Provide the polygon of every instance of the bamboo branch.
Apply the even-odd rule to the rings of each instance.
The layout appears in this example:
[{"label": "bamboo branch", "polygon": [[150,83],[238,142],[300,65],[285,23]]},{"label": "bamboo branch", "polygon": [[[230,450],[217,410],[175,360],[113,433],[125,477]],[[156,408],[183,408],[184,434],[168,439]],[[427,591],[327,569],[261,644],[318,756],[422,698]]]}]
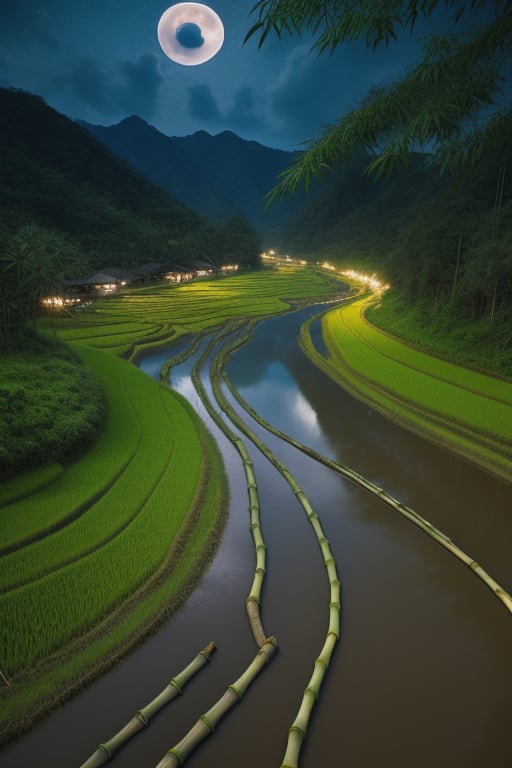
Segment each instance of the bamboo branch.
[{"label": "bamboo branch", "polygon": [[173,678],[165,689],[142,709],[136,712],[133,718],[116,734],[106,742],[102,743],[89,759],[80,768],[98,768],[108,762],[119,749],[133,736],[148,726],[153,716],[172,700],[182,693],[183,686],[208,662],[215,649],[215,644],[211,641],[203,650],[199,652],[189,665]]}]

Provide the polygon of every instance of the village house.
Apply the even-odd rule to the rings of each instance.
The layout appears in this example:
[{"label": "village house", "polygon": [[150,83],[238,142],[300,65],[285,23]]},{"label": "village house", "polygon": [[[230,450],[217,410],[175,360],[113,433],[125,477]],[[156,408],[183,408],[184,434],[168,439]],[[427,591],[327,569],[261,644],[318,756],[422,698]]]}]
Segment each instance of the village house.
[{"label": "village house", "polygon": [[48,310],[56,310],[66,306],[78,304],[88,301],[94,297],[115,295],[123,288],[143,283],[152,283],[165,281],[177,284],[198,278],[211,276],[216,271],[220,274],[229,274],[238,271],[238,264],[223,265],[217,270],[208,262],[197,260],[193,264],[181,265],[174,262],[149,262],[130,270],[113,266],[108,266],[86,278],[69,278],[62,281],[63,294],[59,296],[46,297],[41,300],[42,306]]}]

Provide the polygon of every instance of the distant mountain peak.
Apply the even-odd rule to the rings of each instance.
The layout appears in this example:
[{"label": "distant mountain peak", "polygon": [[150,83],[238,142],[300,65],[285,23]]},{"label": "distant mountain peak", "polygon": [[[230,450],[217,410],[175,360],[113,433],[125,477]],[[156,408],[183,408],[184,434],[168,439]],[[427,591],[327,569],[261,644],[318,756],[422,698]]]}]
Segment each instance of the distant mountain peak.
[{"label": "distant mountain peak", "polygon": [[134,114],[125,118],[115,125],[117,126],[143,126],[147,128],[154,128],[149,123],[137,115]]},{"label": "distant mountain peak", "polygon": [[212,134],[203,129],[202,129],[195,131],[192,135],[195,137],[205,137],[212,138]]},{"label": "distant mountain peak", "polygon": [[166,135],[137,116],[133,115],[108,128],[90,126],[91,132],[111,150],[119,155],[156,185],[164,187],[169,193],[201,214],[223,222],[234,215],[242,214],[260,233],[267,231],[291,211],[298,207],[300,201],[292,201],[285,205],[271,209],[265,208],[264,196],[275,184],[276,177],[291,163],[292,153],[267,147],[255,141],[244,139],[228,129],[214,135],[203,129],[182,137]]}]

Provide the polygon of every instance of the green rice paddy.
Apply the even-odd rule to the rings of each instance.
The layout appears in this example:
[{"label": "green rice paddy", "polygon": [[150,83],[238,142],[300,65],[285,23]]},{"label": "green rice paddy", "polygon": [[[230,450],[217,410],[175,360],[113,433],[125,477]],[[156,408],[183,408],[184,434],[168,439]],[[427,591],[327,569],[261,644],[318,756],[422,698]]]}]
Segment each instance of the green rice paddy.
[{"label": "green rice paddy", "polygon": [[439,441],[461,454],[503,477],[512,477],[512,442],[511,435],[512,413],[512,384],[422,353],[373,327],[363,318],[366,299],[325,313],[322,322],[322,329],[329,355],[327,361],[315,353],[310,342],[305,339],[305,345],[314,360],[347,389],[384,412]]},{"label": "green rice paddy", "polygon": [[[103,380],[113,400],[121,383],[126,399],[132,403],[123,422],[120,417],[105,434],[111,437],[110,452],[103,452],[99,462],[87,456],[70,470],[72,477],[66,471],[52,484],[38,493],[35,507],[25,501],[24,507],[39,509],[40,521],[57,505],[61,513],[75,518],[70,523],[6,555],[2,560],[0,611],[2,631],[2,671],[8,676],[29,667],[98,620],[149,576],[161,563],[191,505],[199,480],[202,459],[199,438],[189,412],[180,405],[175,396],[128,364],[97,351],[86,354],[88,364],[104,374]],[[87,492],[89,504],[77,517],[72,490]],[[104,467],[103,475],[94,471],[99,464]]]},{"label": "green rice paddy", "polygon": [[[165,344],[185,334],[195,334],[219,328],[231,319],[258,319],[285,311],[293,303],[322,298],[332,292],[331,277],[311,269],[292,267],[187,284],[146,287],[92,303],[89,308],[41,324],[42,333],[54,333],[76,352],[101,384],[107,404],[104,428],[95,443],[73,461],[54,462],[8,480],[0,486],[0,670],[13,685],[0,687],[0,742],[21,731],[43,712],[76,690],[84,679],[100,674],[183,601],[212,555],[222,529],[227,490],[219,452],[188,403],[165,386],[154,381],[120,356],[133,359],[139,351]],[[302,342],[314,362],[359,397],[504,477],[511,478],[512,385],[419,353],[366,323],[359,303],[326,313],[322,323],[329,359],[317,354],[305,329]]]},{"label": "green rice paddy", "polygon": [[288,300],[298,301],[328,294],[329,288],[326,277],[316,270],[297,267],[284,267],[277,270],[256,272],[177,285],[165,284],[133,290],[122,295],[95,301],[90,308],[73,317],[54,320],[54,325],[59,337],[67,341],[76,341],[118,354],[130,355],[140,348],[163,343],[186,333],[195,333],[218,325],[233,317],[262,317],[282,312],[289,308]]},{"label": "green rice paddy", "polygon": [[5,481],[0,488],[0,669],[11,685],[0,687],[0,741],[22,731],[39,715],[81,685],[83,678],[98,674],[132,646],[185,598],[213,553],[223,524],[227,489],[218,449],[187,402],[122,358],[148,347],[157,346],[183,334],[216,328],[230,318],[267,316],[288,309],[287,297],[297,301],[327,294],[325,279],[316,271],[293,268],[176,286],[158,286],[95,302],[91,307],[68,316],[41,321],[41,332],[54,335],[72,347],[101,385],[106,401],[105,425],[95,443],[73,461],[54,462]]}]

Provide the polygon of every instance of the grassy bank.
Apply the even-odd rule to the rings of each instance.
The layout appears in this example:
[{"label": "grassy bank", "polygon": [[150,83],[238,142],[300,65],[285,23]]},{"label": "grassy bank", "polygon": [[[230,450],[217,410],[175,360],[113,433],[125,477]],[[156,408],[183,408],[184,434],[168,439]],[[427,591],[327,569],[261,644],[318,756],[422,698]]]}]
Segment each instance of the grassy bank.
[{"label": "grassy bank", "polygon": [[[1,671],[11,685],[0,686],[0,742],[19,735],[53,707],[108,668],[181,604],[204,571],[217,545],[224,520],[227,490],[221,459],[215,444],[187,402],[122,359],[185,334],[216,327],[231,317],[262,317],[287,310],[290,300],[299,301],[327,295],[331,285],[316,271],[292,268],[176,287],[164,286],[147,288],[93,304],[88,310],[41,323],[42,334],[52,338],[54,333],[72,349],[76,370],[89,371],[104,393],[96,399],[105,404],[103,426],[94,442],[76,454],[69,450],[65,461],[51,460],[0,485],[0,555],[0,605]],[[73,421],[63,398],[60,409]]]},{"label": "grassy bank", "polygon": [[[55,699],[79,686],[85,675],[98,674],[175,604],[180,603],[204,567],[205,557],[218,536],[224,513],[225,480],[217,450],[187,403],[128,363],[97,350],[76,348],[90,369],[94,371],[106,391],[111,415],[98,445],[46,487],[38,489],[21,502],[4,508],[6,519],[20,509],[39,510],[39,536],[2,558],[0,582],[1,669],[12,685],[0,691],[0,732],[6,737]],[[48,532],[48,516],[58,500],[62,525]],[[81,488],[87,496],[77,516],[74,496]],[[37,530],[32,514],[26,514],[32,531]],[[118,444],[122,457],[111,449]]]},{"label": "grassy bank", "polygon": [[498,313],[492,322],[487,315],[475,321],[464,321],[456,306],[449,303],[441,307],[434,316],[431,307],[419,304],[414,306],[407,305],[396,295],[390,293],[383,295],[382,300],[367,308],[366,317],[371,323],[379,328],[400,338],[405,342],[417,346],[426,352],[443,357],[453,362],[486,371],[491,374],[512,378],[512,324]]},{"label": "grassy bank", "polygon": [[314,350],[306,328],[302,336],[305,349],[314,362],[349,391],[375,408],[410,428],[419,432],[501,477],[512,479],[512,445],[509,426],[512,420],[512,384],[426,354],[377,329],[366,321],[363,313],[368,304],[367,299],[330,311],[323,317],[322,328],[329,355],[325,359]]}]

